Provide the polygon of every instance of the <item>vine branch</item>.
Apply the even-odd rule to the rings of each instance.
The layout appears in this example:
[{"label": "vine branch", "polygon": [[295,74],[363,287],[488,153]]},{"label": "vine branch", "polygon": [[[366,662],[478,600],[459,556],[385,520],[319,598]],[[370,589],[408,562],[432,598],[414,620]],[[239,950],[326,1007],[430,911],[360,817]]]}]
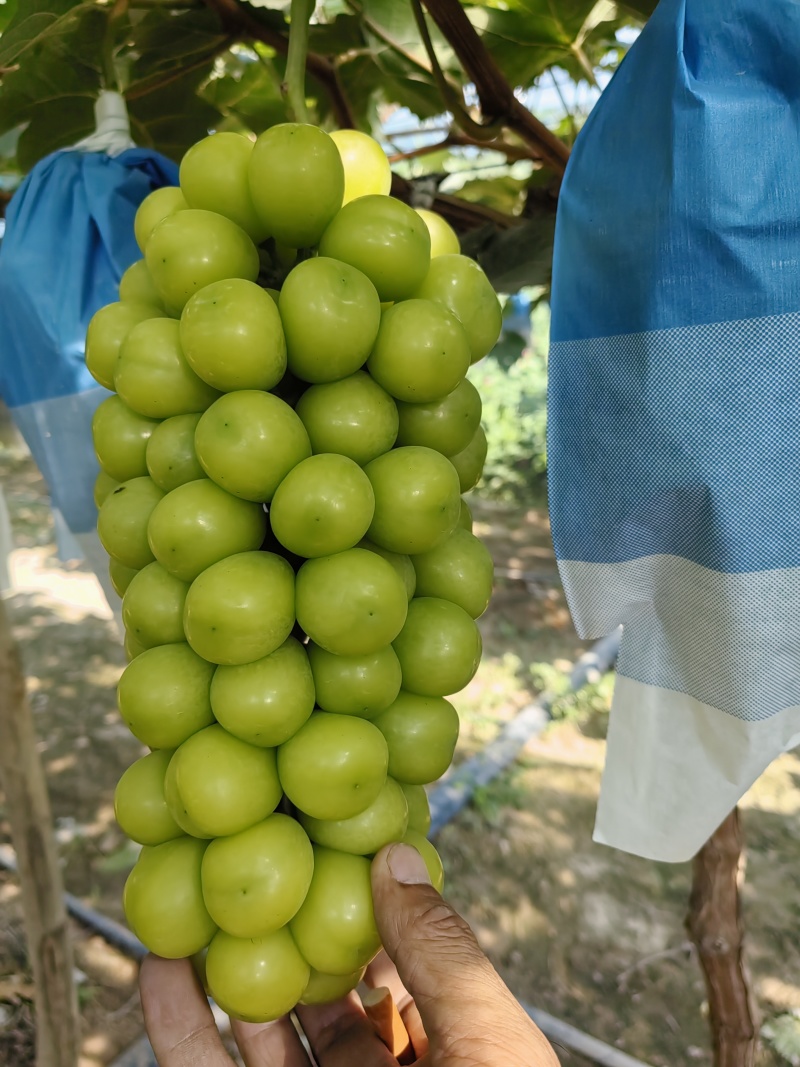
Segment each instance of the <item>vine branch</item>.
[{"label": "vine branch", "polygon": [[[529,148],[502,140],[494,140],[488,141],[470,137],[462,132],[452,131],[442,140],[403,152],[396,152],[388,157],[391,163],[415,159],[451,147],[479,146],[485,149],[504,154],[508,160],[514,161],[531,159],[531,152]],[[396,135],[392,135],[392,140],[396,141]]]},{"label": "vine branch", "polygon": [[517,99],[512,88],[488,51],[458,0],[424,0],[427,10],[453,48],[464,70],[475,86],[483,114],[488,123],[498,122],[514,132],[535,151],[537,157],[552,167],[558,174],[563,175],[569,156],[569,148],[539,120]]},{"label": "vine branch", "polygon": [[751,1067],[755,1064],[759,1031],[759,1017],[753,987],[744,959],[744,929],[739,888],[744,850],[744,839],[737,807],[730,814],[700,850],[693,862],[693,878],[686,927],[697,949],[707,988],[715,1067]]},{"label": "vine branch", "polygon": [[[239,37],[244,37],[262,42],[284,55],[288,54],[289,42],[285,36],[266,25],[244,8],[235,0],[205,0],[206,5],[219,16],[224,26]],[[339,81],[335,67],[326,57],[313,53],[308,53],[306,59],[307,70],[328,93],[337,124],[341,128],[354,128],[355,122],[351,108]]]},{"label": "vine branch", "polygon": [[[430,206],[460,232],[466,232],[489,224],[500,230],[510,229],[520,224],[523,219],[502,213],[483,204],[470,202],[458,197],[436,191],[433,195]],[[414,183],[393,172],[392,177],[391,195],[407,203],[416,204],[417,190]]]},{"label": "vine branch", "polygon": [[493,139],[501,132],[501,126],[496,123],[485,125],[473,119],[464,101],[463,94],[460,89],[456,89],[449,83],[439,63],[420,0],[410,0],[418,30],[430,62],[434,79],[446,106],[453,113],[455,120],[462,129],[478,141]]}]

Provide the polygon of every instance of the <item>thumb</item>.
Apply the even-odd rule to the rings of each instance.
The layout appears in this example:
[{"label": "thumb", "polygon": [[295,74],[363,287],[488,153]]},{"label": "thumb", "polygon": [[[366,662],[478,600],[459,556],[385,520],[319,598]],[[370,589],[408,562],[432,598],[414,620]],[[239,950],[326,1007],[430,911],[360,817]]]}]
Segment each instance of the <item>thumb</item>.
[{"label": "thumb", "polygon": [[482,951],[470,927],[433,888],[421,854],[407,844],[393,844],[380,851],[372,864],[372,881],[376,920],[385,950],[395,964],[401,980],[415,1000],[433,1051],[472,1063],[483,1061],[474,1057],[478,1047],[498,1050],[516,1038],[529,1042],[535,1028]]}]

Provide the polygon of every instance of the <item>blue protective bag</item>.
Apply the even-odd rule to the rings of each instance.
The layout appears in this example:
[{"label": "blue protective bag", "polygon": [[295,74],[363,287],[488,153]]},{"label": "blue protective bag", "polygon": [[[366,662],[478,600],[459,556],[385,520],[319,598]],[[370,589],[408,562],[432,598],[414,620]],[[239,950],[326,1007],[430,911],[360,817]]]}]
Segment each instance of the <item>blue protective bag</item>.
[{"label": "blue protective bag", "polygon": [[121,275],[141,254],[134,239],[133,220],[140,202],[157,187],[178,184],[178,167],[156,151],[134,148],[116,155],[79,149],[60,151],[40,161],[26,177],[7,209],[5,236],[0,247],[0,392],[47,482],[54,507],[62,514],[72,534],[93,532],[97,518],[92,489],[98,469],[91,440],[91,420],[95,407],[110,394],[96,383],[84,365],[84,341],[89,320],[100,307],[115,300]]},{"label": "blue protective bag", "polygon": [[776,755],[800,742],[800,72],[800,3],[788,0],[662,0],[578,136],[560,195],[553,278],[548,451],[552,532],[564,586],[579,634],[593,638],[624,627],[595,839],[642,855],[676,862],[692,856]]}]

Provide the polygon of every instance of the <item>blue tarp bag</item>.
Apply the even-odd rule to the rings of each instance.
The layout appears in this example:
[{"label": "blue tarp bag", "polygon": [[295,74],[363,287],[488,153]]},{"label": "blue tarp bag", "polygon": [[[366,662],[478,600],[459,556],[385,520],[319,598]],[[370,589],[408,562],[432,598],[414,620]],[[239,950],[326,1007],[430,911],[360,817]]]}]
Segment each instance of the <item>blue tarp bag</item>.
[{"label": "blue tarp bag", "polygon": [[553,278],[548,455],[553,537],[564,585],[580,635],[595,638],[624,626],[595,838],[656,860],[684,861],[697,850],[776,755],[800,743],[800,75],[800,3],[785,0],[662,0],[577,138],[560,197]]},{"label": "blue tarp bag", "polygon": [[[134,238],[133,219],[140,202],[156,187],[178,184],[178,167],[156,151],[132,147],[123,100],[115,93],[103,93],[97,105],[98,132],[75,149],[60,151],[40,161],[27,176],[8,206],[5,235],[0,246],[0,392],[47,482],[54,508],[73,535],[92,534],[97,520],[92,487],[98,470],[91,439],[91,420],[95,407],[110,394],[96,383],[84,365],[84,341],[89,320],[100,307],[119,298],[117,290],[122,272],[141,255]],[[77,537],[84,549],[86,538]]]}]

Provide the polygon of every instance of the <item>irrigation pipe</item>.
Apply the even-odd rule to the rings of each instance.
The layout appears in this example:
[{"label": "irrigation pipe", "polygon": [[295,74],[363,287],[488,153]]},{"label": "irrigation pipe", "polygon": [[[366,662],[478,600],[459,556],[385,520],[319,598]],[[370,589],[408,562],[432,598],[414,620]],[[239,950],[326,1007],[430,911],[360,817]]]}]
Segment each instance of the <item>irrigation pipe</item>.
[{"label": "irrigation pipe", "polygon": [[[429,795],[431,814],[430,836],[435,835],[467,805],[476,789],[486,786],[512,764],[526,744],[543,730],[550,721],[550,709],[555,699],[553,694],[545,693],[524,708],[504,726],[495,740],[448,775]],[[588,683],[596,680],[614,664],[619,648],[622,630],[617,630],[599,641],[577,661],[570,675],[569,690],[575,693]]]},{"label": "irrigation pipe", "polygon": [[[475,790],[490,783],[512,764],[527,742],[540,733],[550,721],[550,709],[555,699],[553,694],[546,693],[521,710],[500,732],[499,736],[483,750],[463,764],[430,794],[431,816],[431,835],[437,833],[467,805]],[[602,1067],[648,1067],[648,1065],[540,1010],[523,1004],[524,1010],[550,1040],[591,1060]],[[122,925],[102,915],[70,894],[65,894],[66,908],[71,915],[127,955],[140,960],[147,952],[144,945]],[[599,641],[577,661],[570,675],[569,690],[576,692],[611,668],[617,656],[621,634],[618,630]],[[157,1067],[149,1042],[144,1036],[118,1058],[111,1067]],[[0,868],[16,871],[15,855],[11,847],[0,845]],[[219,1025],[228,1022],[216,1006],[212,1005]]]},{"label": "irrigation pipe", "polygon": [[520,1003],[526,1013],[553,1043],[565,1047],[603,1067],[649,1067],[645,1063],[605,1043],[586,1034],[575,1027],[539,1009]]},{"label": "irrigation pipe", "polygon": [[[84,925],[98,933],[109,943],[113,945],[126,955],[138,960],[142,959],[147,953],[146,947],[128,929],[117,922],[99,913],[71,894],[65,892],[64,900],[67,911]],[[0,845],[0,868],[13,872],[17,869],[15,853],[10,846]]]}]

